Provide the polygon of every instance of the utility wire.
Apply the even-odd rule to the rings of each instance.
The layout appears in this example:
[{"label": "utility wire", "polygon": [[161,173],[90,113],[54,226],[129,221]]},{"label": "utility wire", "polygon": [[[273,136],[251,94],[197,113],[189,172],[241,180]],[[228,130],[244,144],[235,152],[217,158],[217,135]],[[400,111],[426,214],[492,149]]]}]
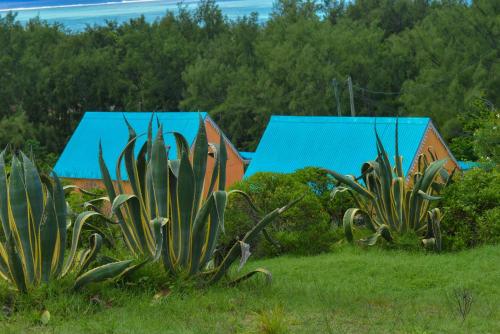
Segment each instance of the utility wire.
[{"label": "utility wire", "polygon": [[399,95],[403,93],[401,92],[389,92],[379,91],[375,91],[362,87],[359,86],[355,84],[353,84],[353,88],[354,88],[361,91],[367,92],[372,94],[385,95]]}]

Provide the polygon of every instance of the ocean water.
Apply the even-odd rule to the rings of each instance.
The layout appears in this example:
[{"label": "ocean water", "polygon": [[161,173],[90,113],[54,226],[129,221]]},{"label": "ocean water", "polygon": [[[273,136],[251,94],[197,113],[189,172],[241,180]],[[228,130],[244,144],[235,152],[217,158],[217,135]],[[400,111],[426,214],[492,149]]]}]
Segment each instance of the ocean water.
[{"label": "ocean water", "polygon": [[[102,25],[111,20],[121,23],[144,14],[147,21],[151,22],[163,16],[168,11],[177,11],[179,2],[191,10],[198,6],[199,0],[126,0],[122,1],[116,0],[61,0],[57,1],[43,0],[31,1],[19,0],[17,1],[0,1],[0,17],[11,11],[17,13],[17,20],[24,23],[37,16],[51,23],[61,23],[67,28],[75,32],[83,30],[89,25]],[[221,0],[216,2],[224,14],[231,19],[249,15],[253,12],[258,13],[260,22],[268,19],[273,7],[273,0]]]}]

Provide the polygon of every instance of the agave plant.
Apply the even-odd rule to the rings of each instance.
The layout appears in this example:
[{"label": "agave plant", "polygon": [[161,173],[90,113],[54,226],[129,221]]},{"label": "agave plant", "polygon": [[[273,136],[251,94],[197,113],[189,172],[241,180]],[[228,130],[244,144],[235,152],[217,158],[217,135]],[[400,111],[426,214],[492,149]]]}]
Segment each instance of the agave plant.
[{"label": "agave plant", "polygon": [[67,207],[64,188],[55,173],[52,177],[40,176],[34,164],[22,151],[19,158],[13,155],[9,174],[5,162],[5,150],[0,155],[0,219],[2,223],[3,233],[0,243],[0,277],[12,284],[21,292],[27,292],[39,285],[52,279],[58,279],[69,274],[76,274],[75,288],[79,288],[91,282],[95,282],[117,275],[128,266],[129,262],[115,263],[110,263],[85,272],[96,257],[102,245],[102,237],[96,233],[90,236],[90,249],[78,251],[79,238],[82,227],[88,219],[97,214],[91,211],[83,212],[78,215],[72,227],[73,232],[70,251],[66,252],[68,221]]},{"label": "agave plant", "polygon": [[446,160],[438,160],[436,155],[430,150],[431,163],[424,153],[418,156],[418,169],[409,180],[405,177],[402,165],[403,157],[399,155],[398,140],[398,125],[396,122],[395,151],[395,167],[391,166],[387,153],[376,130],[377,157],[375,161],[370,161],[363,164],[360,178],[340,174],[334,171],[328,170],[327,172],[343,185],[335,188],[332,193],[333,197],[338,192],[348,191],[352,194],[358,207],[347,210],[343,218],[343,225],[346,239],[350,242],[354,242],[354,231],[359,218],[365,222],[365,226],[374,233],[368,237],[359,241],[367,245],[374,245],[380,237],[391,243],[394,238],[394,233],[403,234],[411,231],[422,236],[424,245],[435,248],[438,252],[441,248],[441,240],[440,223],[442,215],[439,208],[430,208],[430,202],[440,199],[437,195],[451,178],[444,167]]},{"label": "agave plant", "polygon": [[[219,280],[227,271],[232,263],[239,257],[245,261],[249,254],[248,244],[276,217],[297,201],[266,214],[242,240],[238,241],[220,263],[215,263],[213,259],[220,233],[224,231],[224,214],[228,198],[234,195],[241,195],[251,204],[249,196],[240,191],[225,191],[227,154],[224,137],[220,134],[220,144],[208,143],[204,122],[200,116],[199,129],[192,151],[186,139],[179,133],[174,133],[177,149],[177,159],[168,159],[169,148],[165,144],[162,126],[158,123],[158,131],[154,141],[152,137],[152,118],[149,124],[146,142],[142,146],[136,159],[134,151],[138,136],[130,124],[125,120],[129,130],[129,141],[116,162],[117,180],[113,182],[103,157],[102,147],[100,147],[99,160],[102,175],[111,205],[113,216],[106,219],[116,222],[120,228],[126,245],[136,259],[140,259],[142,263],[161,259],[167,271],[173,275],[183,274],[192,277],[201,277],[203,282],[213,283]],[[121,169],[123,165],[127,174],[128,184],[123,180]],[[259,269],[244,276],[248,277],[257,272],[267,272]],[[208,168],[209,158],[214,168]],[[126,193],[127,186],[131,189],[131,193]]]}]

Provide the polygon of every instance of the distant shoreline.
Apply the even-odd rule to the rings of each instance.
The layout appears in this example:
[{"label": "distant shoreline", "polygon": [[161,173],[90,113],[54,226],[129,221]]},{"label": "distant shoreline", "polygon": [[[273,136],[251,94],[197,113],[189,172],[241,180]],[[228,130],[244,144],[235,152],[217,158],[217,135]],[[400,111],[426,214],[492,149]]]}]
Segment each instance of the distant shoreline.
[{"label": "distant shoreline", "polygon": [[[15,2],[3,3],[0,7],[0,18],[12,12],[16,14],[16,21],[25,24],[34,18],[38,18],[50,24],[60,24],[70,31],[75,32],[83,31],[89,26],[104,26],[110,21],[114,21],[120,24],[128,22],[143,15],[147,22],[154,22],[164,16],[168,12],[178,12],[178,4],[182,4],[190,10],[194,10],[199,4],[200,0],[127,0],[123,1],[113,0],[77,0],[58,1],[54,6],[55,0],[40,1],[26,1],[18,2],[19,8],[2,9],[2,5],[12,7]],[[220,0],[216,2],[224,15],[232,21],[244,16],[248,16],[252,13],[257,13],[259,22],[267,21],[273,9],[274,0]],[[25,7],[31,3],[40,5],[36,7]]]},{"label": "distant shoreline", "polygon": [[[29,7],[5,8],[7,9],[0,8],[0,13],[11,12],[27,11],[36,10],[46,10],[64,8],[92,7],[93,6],[116,5],[121,5],[137,3],[159,2],[162,0],[123,0],[121,1],[113,1],[89,3],[78,3],[72,4],[52,5]],[[198,2],[195,0],[190,1],[181,1],[184,2]]]}]

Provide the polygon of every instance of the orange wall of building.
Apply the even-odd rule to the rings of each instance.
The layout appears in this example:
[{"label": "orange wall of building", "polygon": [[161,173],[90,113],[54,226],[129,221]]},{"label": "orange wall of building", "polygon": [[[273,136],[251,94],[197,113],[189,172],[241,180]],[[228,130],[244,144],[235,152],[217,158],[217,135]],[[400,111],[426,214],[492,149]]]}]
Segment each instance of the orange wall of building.
[{"label": "orange wall of building", "polygon": [[[227,159],[226,172],[226,188],[239,181],[243,179],[245,166],[244,162],[237,153],[229,142],[226,142]],[[210,121],[206,120],[205,122],[208,140],[209,142],[214,143],[220,144],[220,134]],[[207,168],[207,172],[208,176],[205,182],[205,188],[209,187],[210,178],[212,174],[214,166],[214,159],[210,157]]]},{"label": "orange wall of building", "polygon": [[418,167],[418,163],[417,159],[420,154],[424,153],[428,158],[432,162],[429,150],[430,149],[437,155],[438,159],[448,159],[445,168],[451,173],[455,169],[460,169],[456,162],[450,154],[447,148],[443,142],[438,134],[436,129],[431,125],[427,130],[418,152],[413,163],[411,170],[413,173]]},{"label": "orange wall of building", "polygon": [[[83,179],[67,178],[63,178],[70,184],[75,185],[81,188],[86,190],[95,189],[105,189],[104,184],[102,180],[98,179]],[[123,186],[126,193],[131,193],[132,189],[129,182],[123,182]],[[117,183],[115,180],[113,183],[115,187],[116,189],[117,187]]]}]

